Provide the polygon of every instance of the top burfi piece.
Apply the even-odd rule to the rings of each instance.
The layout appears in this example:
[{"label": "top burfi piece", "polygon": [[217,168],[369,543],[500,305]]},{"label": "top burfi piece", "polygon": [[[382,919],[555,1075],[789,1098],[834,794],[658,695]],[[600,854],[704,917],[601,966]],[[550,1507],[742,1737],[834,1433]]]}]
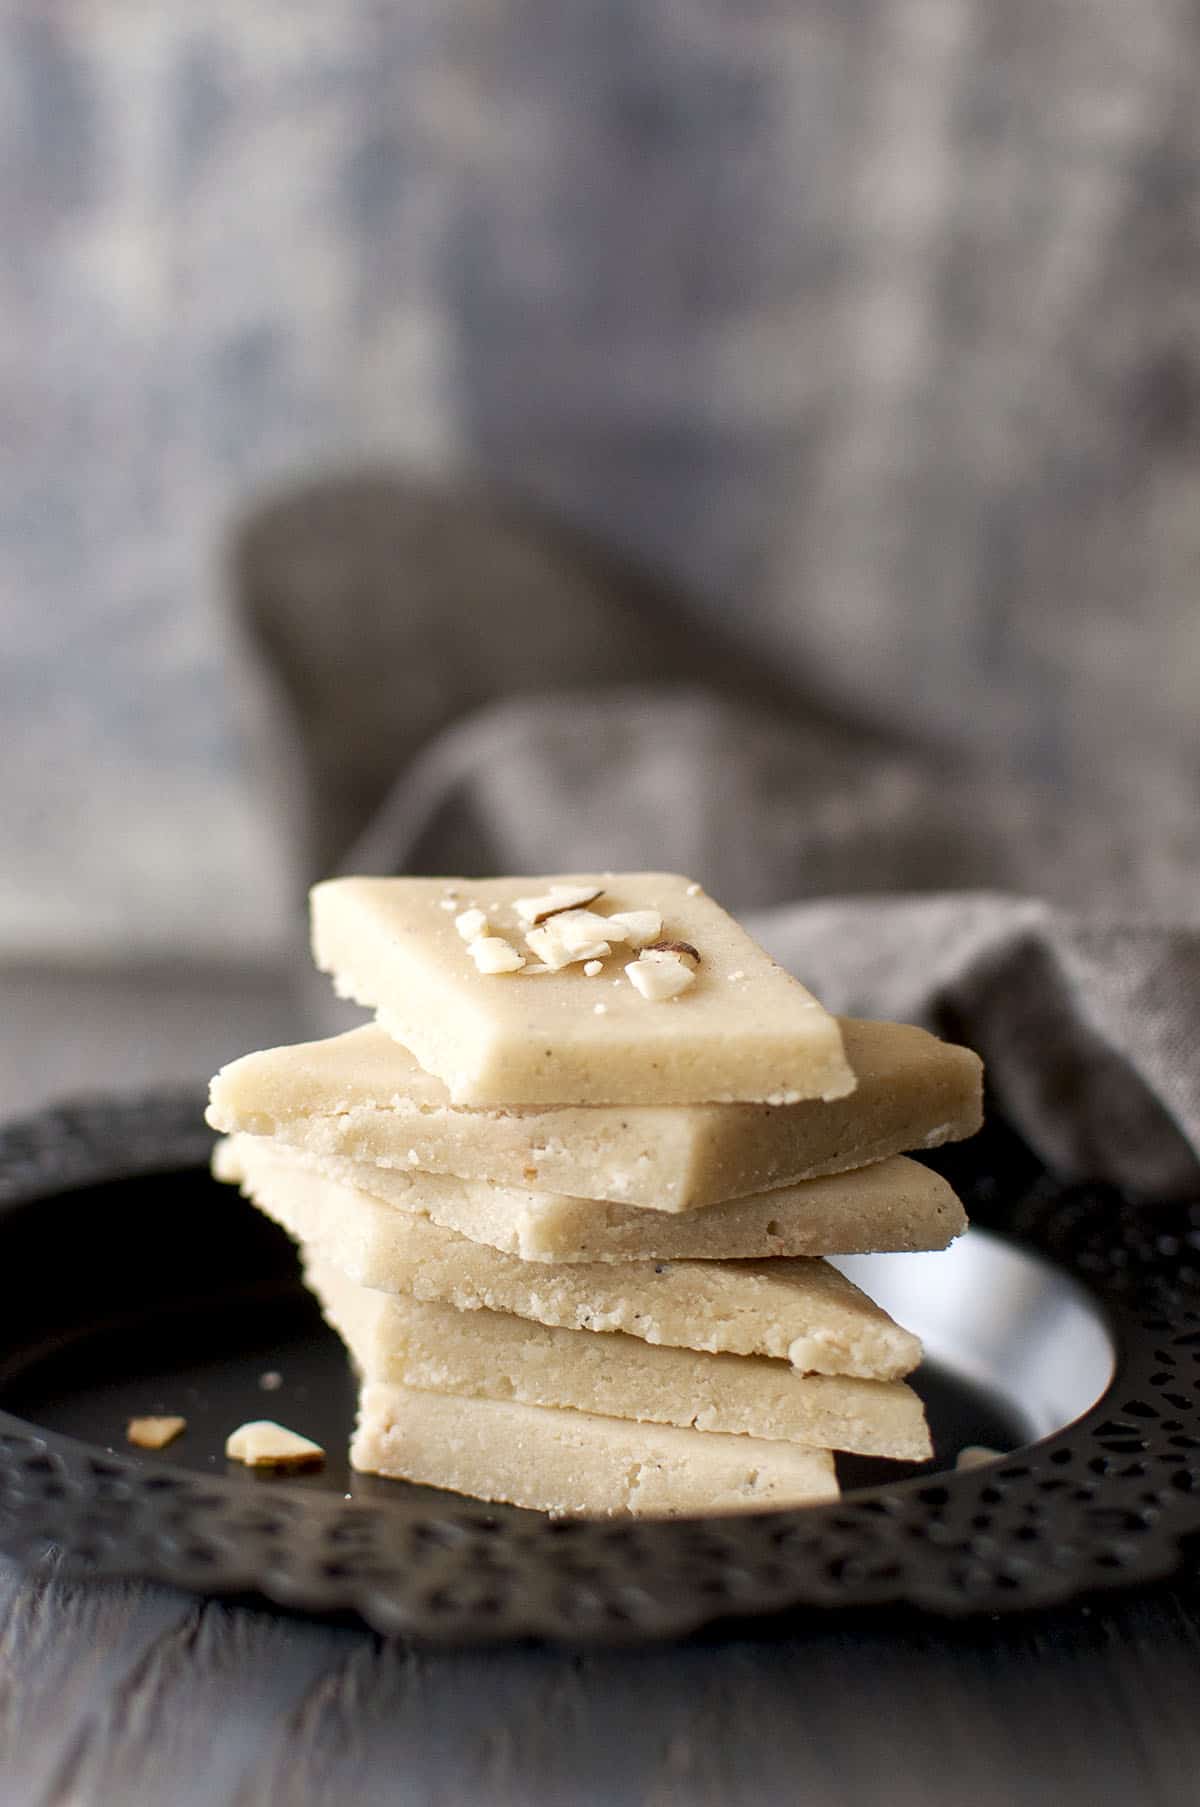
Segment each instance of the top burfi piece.
[{"label": "top burfi piece", "polygon": [[836,1021],[800,983],[788,975],[699,887],[677,874],[637,873],[494,879],[337,879],[316,885],[311,897],[314,958],[342,995],[375,1008],[380,1024],[447,1087],[454,1104],[483,1105],[751,1102],[783,1103],[845,1097],[856,1086]]}]

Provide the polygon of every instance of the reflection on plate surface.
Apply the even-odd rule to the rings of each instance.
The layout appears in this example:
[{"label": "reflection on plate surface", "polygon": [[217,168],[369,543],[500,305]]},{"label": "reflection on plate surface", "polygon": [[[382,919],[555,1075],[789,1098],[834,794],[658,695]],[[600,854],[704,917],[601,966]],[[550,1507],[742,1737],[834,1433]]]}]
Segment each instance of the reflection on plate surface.
[{"label": "reflection on plate surface", "polygon": [[[1093,1405],[1111,1382],[1116,1352],[1104,1316],[1091,1296],[1066,1274],[1018,1246],[974,1228],[948,1250],[932,1253],[838,1257],[833,1263],[904,1326],[922,1338],[927,1361],[998,1402],[1028,1443],[1069,1425]],[[944,1466],[950,1452],[940,1450]]]}]

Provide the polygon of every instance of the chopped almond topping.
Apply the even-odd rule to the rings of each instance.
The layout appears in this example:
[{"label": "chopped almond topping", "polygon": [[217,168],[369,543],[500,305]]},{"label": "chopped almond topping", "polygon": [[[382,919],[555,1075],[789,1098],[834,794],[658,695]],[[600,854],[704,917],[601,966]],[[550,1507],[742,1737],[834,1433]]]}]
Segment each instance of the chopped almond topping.
[{"label": "chopped almond topping", "polygon": [[464,941],[469,943],[480,937],[488,934],[488,920],[484,912],[477,908],[468,908],[455,917],[455,928]]},{"label": "chopped almond topping", "polygon": [[547,966],[556,971],[569,964],[606,958],[611,951],[608,941],[603,938],[604,919],[587,911],[560,913],[541,927],[530,930],[525,936],[526,944]]},{"label": "chopped almond topping", "polygon": [[585,908],[595,902],[604,894],[602,888],[555,885],[546,895],[516,899],[514,907],[521,920],[536,926],[553,916],[569,911]]},{"label": "chopped almond topping", "polygon": [[467,950],[479,971],[485,974],[499,974],[515,972],[525,965],[524,957],[504,937],[492,936],[481,936],[469,942]]},{"label": "chopped almond topping", "polygon": [[664,1001],[680,994],[695,983],[695,970],[676,954],[660,953],[648,955],[644,954],[624,968],[626,976],[638,992],[649,1001]]},{"label": "chopped almond topping", "polygon": [[625,912],[616,912],[604,919],[606,932],[611,939],[621,941],[635,948],[640,948],[654,941],[662,932],[662,916],[655,910],[634,910]]},{"label": "chopped almond topping", "polygon": [[132,1444],[142,1449],[158,1450],[166,1447],[180,1436],[186,1428],[187,1420],[183,1416],[163,1415],[134,1418],[129,1421],[126,1428],[126,1438]]},{"label": "chopped almond topping", "polygon": [[572,950],[581,950],[586,946],[608,941],[608,919],[591,910],[574,910],[557,914],[542,931]]},{"label": "chopped almond topping", "polygon": [[701,959],[699,951],[690,943],[680,940],[660,940],[650,944],[643,949],[643,954],[666,954],[690,958],[698,965]]}]

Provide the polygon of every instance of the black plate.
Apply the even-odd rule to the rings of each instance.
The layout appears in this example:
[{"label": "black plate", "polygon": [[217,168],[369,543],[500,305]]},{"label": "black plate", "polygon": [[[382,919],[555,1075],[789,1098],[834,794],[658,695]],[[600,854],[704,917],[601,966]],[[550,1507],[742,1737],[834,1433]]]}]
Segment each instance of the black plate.
[{"label": "black plate", "polygon": [[[858,1606],[901,1600],[949,1613],[1030,1606],[1168,1572],[1200,1522],[1200,1211],[1133,1206],[1107,1191],[1055,1188],[1002,1131],[945,1157],[975,1216],[1013,1225],[1011,1238],[971,1234],[949,1256],[872,1258],[854,1275],[925,1337],[932,1356],[919,1375],[939,1455],[925,1470],[839,1459],[845,1497],[836,1505],[744,1518],[650,1523],[561,1521],[350,1474],[344,1460],[355,1394],[342,1349],[301,1288],[288,1240],[207,1173],[198,1099],[158,1096],[131,1103],[72,1106],[0,1132],[0,1551],[19,1554],[57,1543],[75,1573],[135,1575],[212,1592],[254,1592],[292,1608],[359,1614],[378,1629],[458,1640],[526,1635],[637,1640],[680,1633],[714,1619],[807,1604]],[[223,1440],[236,1422],[275,1416],[323,1442],[331,1458],[322,1472],[283,1483],[225,1464]],[[127,1418],[163,1410],[186,1416],[188,1432],[164,1457],[137,1454],[123,1440]],[[953,1473],[953,1457],[968,1442],[1007,1452],[986,1467]]]}]

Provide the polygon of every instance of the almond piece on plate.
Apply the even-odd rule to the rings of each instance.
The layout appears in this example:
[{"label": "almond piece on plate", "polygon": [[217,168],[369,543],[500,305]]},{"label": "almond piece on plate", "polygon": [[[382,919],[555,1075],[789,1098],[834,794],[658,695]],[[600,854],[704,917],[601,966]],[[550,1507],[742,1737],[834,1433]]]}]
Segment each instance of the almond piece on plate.
[{"label": "almond piece on plate", "polygon": [[320,1445],[273,1421],[259,1420],[245,1423],[232,1432],[226,1441],[225,1452],[227,1458],[241,1462],[249,1467],[283,1470],[296,1470],[322,1465],[326,1454]]},{"label": "almond piece on plate", "polygon": [[958,1453],[955,1463],[956,1470],[961,1471],[973,1469],[1003,1459],[1003,1452],[987,1446],[979,1445],[965,1445]]},{"label": "almond piece on plate", "polygon": [[186,1428],[187,1418],[174,1415],[150,1415],[129,1420],[126,1429],[127,1441],[142,1449],[158,1450],[166,1447],[180,1436]]}]

